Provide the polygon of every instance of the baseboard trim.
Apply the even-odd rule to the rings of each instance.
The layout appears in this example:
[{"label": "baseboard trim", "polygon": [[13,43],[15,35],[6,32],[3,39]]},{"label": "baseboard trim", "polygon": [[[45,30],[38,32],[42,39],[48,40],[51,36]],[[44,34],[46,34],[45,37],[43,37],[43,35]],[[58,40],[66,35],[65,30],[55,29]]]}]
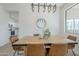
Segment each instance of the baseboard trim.
[{"label": "baseboard trim", "polygon": [[4,46],[5,44],[9,43],[9,41],[5,41],[5,42],[0,43],[0,47]]}]

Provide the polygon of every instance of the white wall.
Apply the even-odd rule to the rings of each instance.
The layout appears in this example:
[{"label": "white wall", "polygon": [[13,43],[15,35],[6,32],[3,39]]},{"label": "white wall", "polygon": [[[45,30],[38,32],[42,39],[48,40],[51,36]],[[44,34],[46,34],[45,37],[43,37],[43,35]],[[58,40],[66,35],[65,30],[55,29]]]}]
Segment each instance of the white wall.
[{"label": "white wall", "polygon": [[60,15],[59,17],[60,11],[58,6],[60,5],[57,5],[57,10],[53,15],[53,12],[49,13],[48,13],[47,9],[45,13],[42,12],[43,10],[42,6],[41,9],[39,13],[38,13],[37,9],[39,9],[35,7],[35,12],[32,12],[31,5],[32,4],[26,4],[22,3],[18,4],[14,3],[16,4],[4,4],[4,6],[5,10],[12,11],[19,11],[19,21],[18,25],[20,29],[19,32],[19,37],[22,37],[28,35],[32,35],[36,33],[40,33],[41,31],[37,28],[36,27],[36,20],[39,18],[46,18],[44,19],[48,22],[47,23],[52,35],[59,35],[60,33],[60,22],[59,24],[60,20]]},{"label": "white wall", "polygon": [[10,34],[9,35],[8,27],[8,23],[12,21],[8,18],[8,15],[3,8],[2,4],[0,4],[0,46],[1,46],[5,44],[10,40],[8,39]]},{"label": "white wall", "polygon": [[60,18],[59,13],[60,15],[59,5],[57,5],[57,10],[53,15],[53,12],[49,13],[48,13],[47,9],[45,13],[41,12],[43,11],[43,9],[41,6],[41,10],[38,14],[36,6],[35,8],[35,12],[32,12],[31,5],[32,4],[26,4],[22,3],[18,4],[14,3],[16,4],[4,4],[4,6],[5,10],[12,11],[19,11],[19,23],[18,24],[20,29],[19,32],[19,36],[22,37],[28,35],[33,35],[35,33],[39,33],[40,31],[37,27],[36,29],[36,24],[35,24],[37,19],[40,18],[45,18],[46,22],[47,20],[48,26],[53,36],[54,35],[59,35],[60,33],[60,28],[59,30],[60,26],[60,22],[59,24],[60,19],[59,16]]},{"label": "white wall", "polygon": [[49,28],[53,36],[54,35],[58,35],[59,33],[59,8],[57,8],[57,10],[53,15],[53,12],[49,13],[48,13],[47,9],[45,13],[41,12],[43,11],[43,9],[42,7],[39,13],[38,13],[37,9],[39,8],[35,8],[35,10],[36,11],[32,12],[31,5],[29,4],[22,4],[20,8],[19,22],[19,26],[20,30],[19,34],[21,38],[22,37],[28,35],[33,35],[34,33],[38,33],[41,31],[37,28],[36,27],[36,20],[39,18],[45,18],[45,19],[47,22]]}]

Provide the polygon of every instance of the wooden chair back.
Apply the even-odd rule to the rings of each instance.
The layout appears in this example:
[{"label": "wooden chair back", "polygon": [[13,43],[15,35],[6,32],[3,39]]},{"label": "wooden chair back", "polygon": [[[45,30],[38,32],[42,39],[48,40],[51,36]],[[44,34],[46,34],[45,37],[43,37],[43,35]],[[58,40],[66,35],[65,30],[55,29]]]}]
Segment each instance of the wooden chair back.
[{"label": "wooden chair back", "polygon": [[27,56],[44,56],[45,55],[45,51],[44,44],[28,44],[27,47],[27,53],[26,51]]},{"label": "wooden chair back", "polygon": [[66,55],[68,51],[68,47],[67,44],[53,44],[53,46],[52,44],[48,54],[50,56],[62,56]]},{"label": "wooden chair back", "polygon": [[18,36],[12,36],[11,38],[10,36],[10,41],[13,46],[13,42],[14,43],[19,40],[17,37]]},{"label": "wooden chair back", "polygon": [[76,41],[77,37],[75,36],[70,35],[66,38],[74,41]]},{"label": "wooden chair back", "polygon": [[19,40],[17,36],[12,36],[11,38],[10,36],[10,41],[13,49],[16,51],[23,51],[25,49],[21,46],[13,46],[13,43],[17,42]]},{"label": "wooden chair back", "polygon": [[[66,38],[74,41],[78,40],[77,39],[77,37],[75,36],[70,35]],[[75,44],[68,44],[68,48],[71,49],[75,48]]]}]

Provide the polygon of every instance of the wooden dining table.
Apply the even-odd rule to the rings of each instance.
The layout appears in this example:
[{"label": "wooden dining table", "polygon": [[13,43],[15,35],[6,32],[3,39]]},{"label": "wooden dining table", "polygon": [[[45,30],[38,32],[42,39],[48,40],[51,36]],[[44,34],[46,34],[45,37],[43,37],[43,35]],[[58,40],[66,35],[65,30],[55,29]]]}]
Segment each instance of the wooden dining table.
[{"label": "wooden dining table", "polygon": [[[26,52],[27,44],[77,44],[78,42],[68,39],[64,36],[59,36],[55,35],[57,36],[51,36],[47,39],[42,38],[33,36],[25,36],[18,41],[13,44],[13,46],[24,46],[25,48],[24,52],[25,50]],[[25,54],[26,56],[26,53]]]}]

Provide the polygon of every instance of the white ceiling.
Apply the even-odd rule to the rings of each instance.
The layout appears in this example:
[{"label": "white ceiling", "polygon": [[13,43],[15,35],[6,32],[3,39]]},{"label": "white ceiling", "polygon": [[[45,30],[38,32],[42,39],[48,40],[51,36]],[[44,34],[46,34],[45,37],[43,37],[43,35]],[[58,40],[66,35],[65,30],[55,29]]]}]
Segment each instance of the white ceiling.
[{"label": "white ceiling", "polygon": [[[7,11],[12,10],[17,11],[19,8],[19,6],[20,8],[22,4],[27,4],[25,3],[2,3],[3,6],[5,10],[9,10]],[[62,7],[64,4],[65,3],[57,3],[57,7]],[[13,10],[13,8],[14,8],[14,9]]]}]

